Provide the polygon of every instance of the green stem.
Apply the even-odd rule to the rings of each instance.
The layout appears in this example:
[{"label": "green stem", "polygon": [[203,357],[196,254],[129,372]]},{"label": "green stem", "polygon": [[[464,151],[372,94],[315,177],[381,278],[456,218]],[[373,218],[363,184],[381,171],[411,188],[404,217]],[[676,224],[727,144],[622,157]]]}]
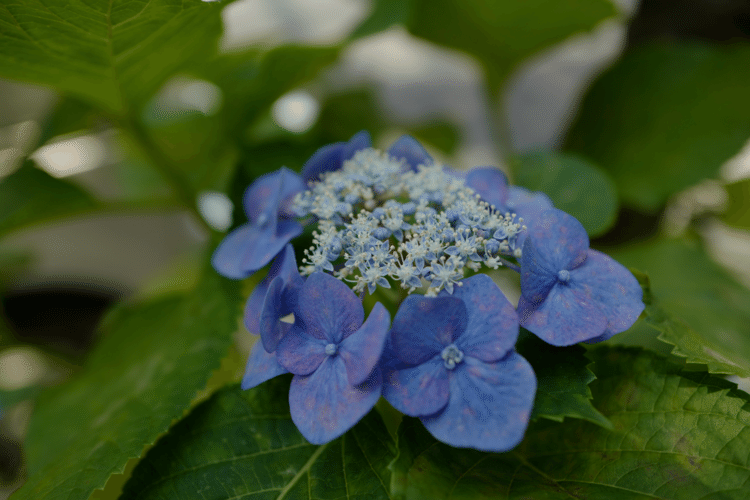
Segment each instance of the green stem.
[{"label": "green stem", "polygon": [[172,188],[183,206],[191,212],[200,225],[212,235],[217,231],[204,220],[197,207],[197,194],[193,188],[172,161],[153,140],[143,126],[135,119],[129,118],[123,124],[123,128],[135,141],[154,167],[159,171]]}]

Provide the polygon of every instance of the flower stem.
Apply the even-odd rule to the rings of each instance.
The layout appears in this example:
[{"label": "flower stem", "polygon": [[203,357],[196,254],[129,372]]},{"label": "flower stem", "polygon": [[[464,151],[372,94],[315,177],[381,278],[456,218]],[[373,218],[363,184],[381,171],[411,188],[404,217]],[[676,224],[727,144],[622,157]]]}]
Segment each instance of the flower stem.
[{"label": "flower stem", "polygon": [[520,275],[521,270],[519,266],[505,259],[498,255],[497,259],[501,261],[503,265],[519,273]]}]

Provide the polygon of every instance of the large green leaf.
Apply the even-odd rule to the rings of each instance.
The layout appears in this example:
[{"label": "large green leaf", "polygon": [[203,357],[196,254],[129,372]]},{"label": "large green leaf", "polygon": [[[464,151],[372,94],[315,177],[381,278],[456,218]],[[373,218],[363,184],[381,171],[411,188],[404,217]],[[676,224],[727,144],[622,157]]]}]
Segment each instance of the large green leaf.
[{"label": "large green leaf", "polygon": [[[164,436],[137,466],[130,481],[125,486],[122,499],[175,499],[195,498],[197,491],[203,499],[249,498],[258,499],[321,499],[336,498],[359,499],[389,499],[390,474],[387,468],[395,453],[395,446],[377,412],[372,412],[341,438],[322,446],[311,445],[300,435],[290,417],[287,397],[289,377],[280,377],[250,391],[242,391],[236,386],[227,387],[196,408]],[[312,412],[309,418],[317,418]]]},{"label": "large green leaf", "polygon": [[513,168],[518,185],[536,191],[542,191],[548,195],[556,207],[576,217],[586,229],[590,236],[597,236],[607,231],[615,222],[618,206],[617,189],[611,178],[598,167],[590,162],[576,156],[549,152],[529,154],[515,159]]},{"label": "large green leaf", "polygon": [[220,5],[194,0],[115,0],[108,2],[89,2],[82,0],[31,0],[20,2],[16,0],[0,0],[0,76],[44,84],[79,96],[113,112],[120,113],[128,107],[128,102],[141,102],[169,75],[206,54],[213,52],[221,30]]},{"label": "large green leaf", "polygon": [[497,92],[501,83],[520,62],[531,55],[578,32],[590,30],[603,20],[617,14],[613,4],[606,0],[570,0],[562,2],[555,0],[526,0],[521,2],[513,0],[414,0],[408,27],[413,34],[452,48],[469,52],[480,60],[488,74],[491,91]]},{"label": "large green leaf", "polygon": [[746,229],[750,229],[750,179],[745,179],[725,185],[728,197],[728,205],[722,217],[724,221],[730,225]]},{"label": "large green leaf", "polygon": [[598,408],[614,423],[612,431],[578,420],[569,420],[562,424],[544,422],[530,427],[524,441],[513,451],[501,455],[454,449],[433,440],[415,419],[405,419],[399,432],[400,459],[394,464],[402,478],[400,492],[408,499],[460,500],[507,499],[602,499],[613,500],[656,499],[704,499],[743,500],[750,496],[750,402],[747,394],[735,390],[735,385],[704,373],[681,372],[679,366],[639,349],[600,349],[593,351],[598,379],[591,386]]},{"label": "large green leaf", "polygon": [[0,236],[8,232],[33,224],[49,220],[73,215],[101,208],[100,204],[82,189],[67,181],[55,178],[33,166],[31,162],[26,162],[21,168],[9,176],[0,180]]},{"label": "large green leaf", "polygon": [[532,365],[537,378],[537,390],[531,420],[545,418],[560,422],[566,417],[584,419],[607,428],[611,427],[610,423],[592,404],[589,384],[597,378],[589,368],[591,361],[585,357],[585,349],[577,345],[568,347],[557,347],[547,344],[523,328],[515,349]]},{"label": "large green leaf", "polygon": [[76,378],[40,397],[31,421],[27,442],[29,480],[15,496],[19,499],[87,499],[95,489],[103,487],[110,475],[121,471],[130,458],[136,457],[187,410],[193,397],[202,388],[227,351],[236,323],[237,287],[209,271],[197,288],[188,294],[175,296],[120,309],[106,321],[101,340],[82,371]]},{"label": "large green leaf", "polygon": [[585,98],[578,116],[569,134],[566,148],[587,155],[612,174],[617,184],[624,202],[644,210],[657,211],[670,195],[707,178],[716,177],[719,167],[729,158],[737,153],[750,136],[750,95],[747,91],[747,83],[750,78],[750,44],[712,45],[683,43],[645,46],[626,53],[619,62],[599,78]]},{"label": "large green leaf", "polygon": [[650,278],[650,292],[645,294],[649,322],[661,331],[659,339],[675,346],[673,354],[687,358],[688,362],[707,364],[712,373],[734,374],[745,377],[750,376],[750,290],[738,283],[723,269],[711,260],[695,242],[679,240],[658,240],[615,252],[611,255],[625,265],[646,272]]}]

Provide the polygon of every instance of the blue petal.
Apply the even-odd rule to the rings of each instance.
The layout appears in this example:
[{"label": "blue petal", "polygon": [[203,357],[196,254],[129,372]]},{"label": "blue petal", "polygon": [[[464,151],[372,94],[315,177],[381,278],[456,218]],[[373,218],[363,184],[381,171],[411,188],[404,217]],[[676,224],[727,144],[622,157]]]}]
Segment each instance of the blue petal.
[{"label": "blue petal", "polygon": [[403,365],[398,369],[383,369],[384,380],[383,395],[393,407],[405,414],[413,416],[420,416],[431,415],[439,411],[447,404],[449,395],[449,385],[448,372],[441,357],[438,355],[417,366]]},{"label": "blue petal", "polygon": [[418,165],[430,165],[434,162],[432,158],[418,141],[409,135],[403,135],[395,142],[391,146],[388,151],[388,155],[397,159],[404,159],[407,165],[411,170],[416,171]]},{"label": "blue petal", "polygon": [[535,374],[527,361],[515,352],[511,352],[506,358],[495,363],[486,363],[468,358],[450,374],[450,398],[445,410],[421,419],[428,431],[439,440],[452,446],[495,452],[503,452],[514,448],[523,438],[533,405],[536,388]]},{"label": "blue petal", "polygon": [[607,320],[607,326],[602,335],[586,340],[589,343],[603,341],[631,327],[635,322],[645,307],[642,298],[642,290],[635,277],[622,265],[610,257],[595,250],[589,250],[587,258],[583,265],[571,272],[571,286],[575,288],[581,288],[596,304],[602,311]]},{"label": "blue petal", "polygon": [[364,319],[364,310],[360,300],[348,286],[339,280],[325,273],[316,272],[311,274],[305,282],[300,291],[298,308],[295,312],[295,321],[300,321],[307,334],[318,339],[337,344],[360,328]]},{"label": "blue petal", "polygon": [[[506,209],[510,212],[516,214],[519,218],[523,218],[523,223],[529,229],[533,228],[539,219],[542,212],[555,208],[553,204],[547,195],[541,192],[533,192],[521,187],[514,186],[510,186],[505,204]],[[522,248],[527,237],[528,230],[518,234],[515,244],[517,248]]]},{"label": "blue petal", "polygon": [[342,152],[347,144],[343,142],[339,142],[324,146],[316,151],[308,161],[304,165],[302,169],[302,176],[305,183],[318,180],[320,175],[325,172],[339,170],[342,165]]},{"label": "blue petal", "polygon": [[558,209],[543,211],[533,226],[529,228],[528,235],[523,247],[523,254],[521,260],[521,288],[523,296],[529,301],[536,302],[543,299],[550,287],[556,280],[557,273],[562,270],[571,270],[580,265],[585,261],[589,244],[588,236],[582,225],[573,217]]},{"label": "blue petal", "polygon": [[272,262],[269,272],[262,282],[254,289],[246,304],[244,311],[244,319],[245,325],[249,332],[255,334],[260,334],[260,318],[269,284],[275,277],[280,276],[283,278],[286,285],[284,289],[284,298],[292,309],[296,303],[296,300],[292,300],[303,283],[303,279],[299,274],[293,248],[291,244],[287,244],[284,249]]},{"label": "blue petal", "polygon": [[455,341],[466,329],[467,321],[467,311],[463,301],[450,296],[444,297],[431,298],[415,295],[410,295],[402,303],[394,319],[391,332],[391,340],[394,351],[397,357],[404,362],[411,365],[418,365],[440,353],[442,349]]},{"label": "blue petal", "polygon": [[263,345],[269,353],[275,351],[279,342],[289,331],[292,327],[292,324],[281,321],[282,318],[293,312],[290,306],[285,300],[285,296],[284,292],[285,284],[284,280],[281,276],[277,276],[270,284],[267,291],[260,318],[260,333]]},{"label": "blue petal", "polygon": [[263,246],[263,239],[267,238],[271,232],[268,228],[264,229],[259,228],[250,224],[244,224],[235,229],[226,236],[219,245],[212,256],[212,265],[217,272],[226,277],[234,279],[242,279],[248,276],[261,267],[261,266],[248,272],[243,263],[247,255],[248,251],[253,252],[258,248]]},{"label": "blue petal", "polygon": [[243,204],[246,215],[251,223],[256,224],[261,214],[265,214],[265,220],[270,221],[279,214],[290,201],[293,196],[304,189],[304,184],[299,175],[284,167],[283,167],[275,171],[264,175],[255,180],[246,190],[243,197]]},{"label": "blue petal", "polygon": [[518,317],[514,308],[491,278],[484,274],[478,274],[461,281],[462,285],[454,290],[453,297],[463,300],[466,307],[468,321],[465,332],[456,340],[456,346],[466,354],[486,362],[496,361],[504,357],[513,347],[517,339],[519,328]]},{"label": "blue petal", "polygon": [[279,364],[291,372],[297,375],[308,375],[314,371],[329,357],[325,352],[326,341],[312,337],[305,333],[304,330],[295,324],[281,339],[276,348],[276,356]]},{"label": "blue petal", "polygon": [[492,167],[474,167],[466,174],[466,185],[480,195],[482,199],[490,204],[495,206],[498,211],[504,213],[506,209],[505,205],[507,196],[508,182],[506,175],[499,169]]},{"label": "blue petal", "polygon": [[347,160],[352,159],[357,151],[371,147],[371,139],[370,135],[367,131],[363,130],[354,135],[344,146],[342,149],[341,157],[342,163]]},{"label": "blue petal", "polygon": [[241,389],[246,390],[252,388],[268,380],[277,376],[289,372],[277,362],[276,355],[268,352],[264,349],[261,342],[256,342],[253,346],[249,357],[244,376],[241,383]]},{"label": "blue petal", "polygon": [[371,410],[381,395],[382,381],[380,370],[376,368],[365,383],[355,386],[349,385],[343,361],[339,356],[330,357],[312,374],[308,376],[294,376],[289,393],[289,403],[292,420],[305,438],[312,444],[324,444],[340,436],[352,427]]},{"label": "blue petal", "polygon": [[554,285],[544,301],[536,303],[529,302],[523,296],[519,299],[518,310],[521,325],[548,343],[557,346],[568,346],[600,336],[606,331],[608,321],[604,313],[591,297],[578,286],[573,286],[571,277],[571,285],[559,284]]},{"label": "blue petal", "polygon": [[373,369],[378,363],[382,354],[390,324],[390,315],[383,305],[378,302],[373,308],[364,324],[356,332],[344,339],[340,345],[339,352],[346,366],[349,383],[355,385],[364,382]]}]

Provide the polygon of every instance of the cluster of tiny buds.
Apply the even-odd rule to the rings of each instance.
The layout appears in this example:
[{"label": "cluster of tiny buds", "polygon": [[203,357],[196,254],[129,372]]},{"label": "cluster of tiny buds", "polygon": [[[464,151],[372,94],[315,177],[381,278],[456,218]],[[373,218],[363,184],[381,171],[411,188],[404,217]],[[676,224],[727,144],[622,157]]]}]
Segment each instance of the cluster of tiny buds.
[{"label": "cluster of tiny buds", "polygon": [[355,291],[373,293],[377,287],[391,288],[391,280],[410,292],[424,288],[427,296],[434,296],[444,288],[451,294],[465,274],[466,270],[479,271],[482,265],[496,269],[505,263],[503,256],[521,257],[520,248],[516,246],[517,234],[526,230],[523,220],[510,213],[501,214],[464,184],[463,180],[447,171],[439,164],[419,165],[414,172],[402,162],[370,147],[358,152],[337,171],[324,173],[319,181],[310,183],[308,190],[296,196],[292,208],[298,216],[317,218],[317,230],[313,232],[313,246],[305,251],[300,273],[327,272],[352,284]]}]

